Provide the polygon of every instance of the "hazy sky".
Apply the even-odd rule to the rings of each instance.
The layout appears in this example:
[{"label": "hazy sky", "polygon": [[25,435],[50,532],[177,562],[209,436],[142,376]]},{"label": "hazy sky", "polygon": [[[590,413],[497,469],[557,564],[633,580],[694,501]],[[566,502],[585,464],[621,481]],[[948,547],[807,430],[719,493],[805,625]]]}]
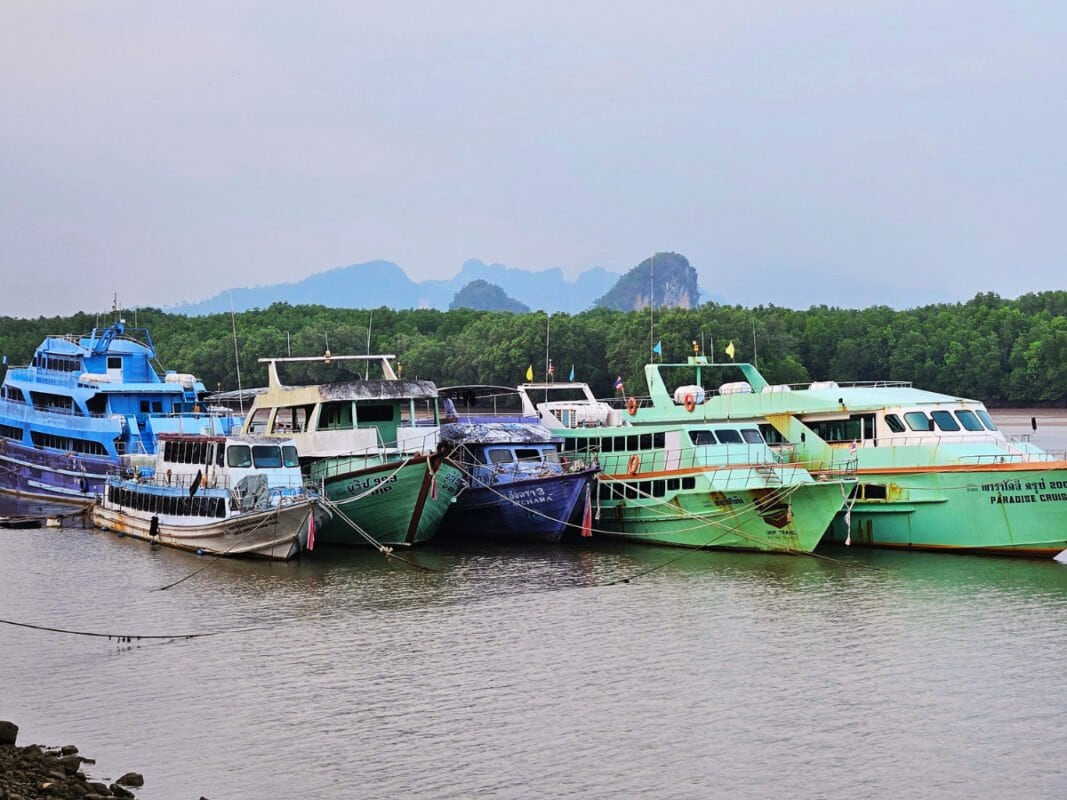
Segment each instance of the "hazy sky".
[{"label": "hazy sky", "polygon": [[855,305],[854,287],[870,284],[868,305],[905,290],[919,302],[1067,288],[1067,3],[948,1],[540,2],[62,2],[6,0],[0,39],[0,314],[22,316],[107,310],[116,291],[123,305],[166,305],[210,296],[225,288],[291,281],[325,269],[380,258],[396,262],[415,280],[451,277],[468,257],[529,269],[561,267],[570,275],[596,265],[623,272],[657,250],[687,255],[706,290],[730,302]]}]

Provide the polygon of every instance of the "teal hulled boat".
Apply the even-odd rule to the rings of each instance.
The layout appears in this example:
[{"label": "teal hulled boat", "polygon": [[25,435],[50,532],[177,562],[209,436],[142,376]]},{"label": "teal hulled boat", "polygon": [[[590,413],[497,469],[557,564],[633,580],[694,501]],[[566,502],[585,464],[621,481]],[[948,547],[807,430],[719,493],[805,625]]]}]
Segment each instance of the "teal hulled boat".
[{"label": "teal hulled boat", "polygon": [[[462,474],[437,453],[440,420],[436,388],[431,381],[400,381],[390,365],[393,355],[262,358],[268,364],[269,386],[255,398],[244,432],[294,439],[305,475],[321,487],[321,493],[335,514],[315,535],[318,542],[344,544],[413,545],[430,540],[463,484]],[[277,364],[319,364],[334,368],[352,361],[377,361],[384,378],[372,380],[357,379],[297,386],[282,385]]]},{"label": "teal hulled boat", "polygon": [[786,460],[807,465],[817,477],[852,470],[859,479],[842,511],[836,517],[829,533],[834,541],[862,545],[1050,557],[1067,547],[1067,459],[1043,451],[1026,440],[1007,438],[1000,432],[981,402],[920,390],[901,382],[857,383],[815,382],[802,386],[770,385],[753,365],[745,363],[709,363],[704,356],[691,356],[686,363],[648,364],[645,369],[649,397],[628,399],[624,414],[635,427],[655,429],[667,422],[697,424],[728,422],[755,424]]},{"label": "teal hulled boat", "polygon": [[807,553],[815,549],[852,487],[843,476],[823,474],[818,481],[800,464],[789,464],[769,447],[755,424],[716,423],[685,426],[676,422],[636,428],[622,412],[595,398],[586,383],[523,384],[518,389],[525,416],[537,416],[542,425],[564,440],[566,450],[580,454],[600,467],[594,527],[597,534],[636,542],[704,548]]}]

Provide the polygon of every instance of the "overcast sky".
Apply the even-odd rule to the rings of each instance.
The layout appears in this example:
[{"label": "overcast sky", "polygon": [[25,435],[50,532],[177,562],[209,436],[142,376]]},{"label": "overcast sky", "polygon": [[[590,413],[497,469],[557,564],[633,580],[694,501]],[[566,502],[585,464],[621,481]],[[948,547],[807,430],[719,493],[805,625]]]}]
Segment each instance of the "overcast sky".
[{"label": "overcast sky", "polygon": [[848,286],[870,283],[870,306],[900,288],[932,301],[1067,288],[1067,5],[1062,1],[882,1],[535,2],[60,2],[7,0],[0,32],[0,314],[26,317],[109,309],[115,292],[123,305],[165,306],[235,287],[292,281],[322,270],[379,258],[397,262],[414,280],[451,277],[469,257],[526,269],[562,268],[569,276],[596,265],[623,272],[656,251],[682,252],[697,269],[703,289],[730,302],[856,305]]}]

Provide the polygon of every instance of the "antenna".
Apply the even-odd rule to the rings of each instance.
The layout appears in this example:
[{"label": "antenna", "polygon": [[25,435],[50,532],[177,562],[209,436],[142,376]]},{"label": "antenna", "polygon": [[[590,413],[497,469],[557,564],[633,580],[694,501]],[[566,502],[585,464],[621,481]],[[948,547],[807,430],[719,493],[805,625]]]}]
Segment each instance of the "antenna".
[{"label": "antenna", "polygon": [[243,400],[243,393],[241,383],[239,360],[239,351],[237,335],[236,331],[235,314],[232,296],[232,292],[228,292],[231,308],[231,318],[233,338],[235,350],[235,363],[237,376],[238,390],[238,396],[241,414],[244,415]]}]

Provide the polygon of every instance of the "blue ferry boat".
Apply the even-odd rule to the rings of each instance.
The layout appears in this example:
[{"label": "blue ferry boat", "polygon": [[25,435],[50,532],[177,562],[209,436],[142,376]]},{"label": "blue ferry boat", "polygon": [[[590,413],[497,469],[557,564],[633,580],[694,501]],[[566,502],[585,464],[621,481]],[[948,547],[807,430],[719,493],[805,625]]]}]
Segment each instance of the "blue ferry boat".
[{"label": "blue ferry boat", "polygon": [[194,375],[169,371],[161,375],[154,369],[155,348],[147,328],[128,328],[122,320],[104,328],[94,328],[88,336],[60,335],[46,337],[28,366],[9,368],[0,387],[0,494],[86,506],[102,491],[107,472],[119,466],[121,455],[154,455],[160,433],[228,435],[240,422],[240,416],[210,414],[204,403],[205,387]]},{"label": "blue ferry boat", "polygon": [[540,424],[496,422],[492,423],[457,423],[441,426],[441,444],[450,449],[449,460],[462,471],[467,484],[445,516],[439,535],[472,536],[505,542],[522,541],[559,542],[565,534],[591,536],[591,486],[600,468],[567,457],[559,452],[560,441]]}]

